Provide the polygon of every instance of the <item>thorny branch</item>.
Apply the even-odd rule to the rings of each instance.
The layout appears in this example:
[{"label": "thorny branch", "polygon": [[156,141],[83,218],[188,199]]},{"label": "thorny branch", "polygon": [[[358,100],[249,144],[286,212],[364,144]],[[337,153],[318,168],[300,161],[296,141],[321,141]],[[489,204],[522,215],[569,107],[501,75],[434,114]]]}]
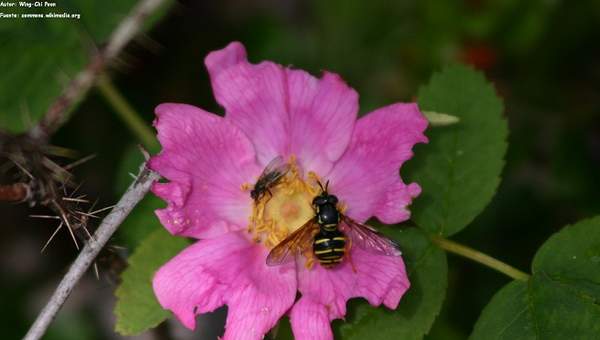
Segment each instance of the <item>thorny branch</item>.
[{"label": "thorny branch", "polygon": [[75,102],[85,94],[94,84],[99,75],[104,71],[105,67],[113,61],[124,47],[140,30],[146,18],[168,0],[141,0],[133,9],[131,13],[122,21],[112,34],[106,46],[100,50],[93,58],[89,65],[76,76],[67,87],[64,92],[60,95],[50,107],[41,121],[29,131],[29,136],[38,140],[46,140],[65,122],[67,111],[73,106]]},{"label": "thorny branch", "polygon": [[145,19],[169,0],[140,0],[127,17],[123,19],[111,35],[106,45],[98,50],[86,67],[76,75],[58,98],[50,106],[41,120],[26,133],[14,135],[0,131],[0,174],[8,178],[10,182],[0,181],[0,202],[27,202],[30,206],[41,205],[51,209],[56,215],[38,215],[33,217],[57,219],[58,227],[44,247],[45,248],[59,230],[66,227],[78,248],[75,231],[84,229],[85,246],[59,285],[57,289],[27,334],[25,339],[37,339],[41,338],[74,287],[117,228],[137,203],[144,197],[153,181],[158,179],[158,175],[146,169],[142,170],[138,178],[104,220],[103,220],[93,237],[86,228],[88,218],[106,209],[94,211],[84,211],[80,205],[90,203],[84,195],[74,196],[78,189],[69,170],[88,159],[84,159],[63,167],[51,159],[56,156],[72,156],[72,151],[49,145],[50,136],[60,128],[67,118],[67,114],[97,81],[107,67],[111,65],[122,50],[135,36],[141,29]]},{"label": "thorny branch", "polygon": [[96,218],[93,207],[87,211],[82,207],[90,203],[83,195],[74,196],[78,188],[69,170],[88,159],[86,158],[66,166],[62,166],[53,159],[57,156],[72,157],[74,152],[48,144],[50,137],[66,121],[68,113],[76,103],[97,81],[105,69],[113,63],[126,44],[130,42],[140,30],[146,18],[169,0],[140,0],[127,17],[123,19],[111,35],[106,45],[98,50],[90,62],[69,84],[58,98],[50,106],[41,120],[26,133],[15,135],[0,131],[0,175],[4,177],[0,184],[0,202],[25,202],[32,206],[41,205],[51,210],[55,215],[38,215],[33,217],[57,219],[59,225],[48,241],[47,245],[61,228],[67,228],[78,250],[77,238],[89,240],[90,234],[86,227],[89,217]]},{"label": "thorny branch", "polygon": [[67,273],[63,278],[50,299],[33,324],[24,338],[24,340],[36,340],[41,338],[45,333],[49,326],[77,283],[93,262],[101,250],[109,240],[112,235],[131,211],[143,198],[149,190],[153,182],[159,179],[159,175],[146,168],[144,163],[141,168],[140,173],[138,177],[121,198],[117,204],[104,219],[92,238],[90,238]]},{"label": "thorny branch", "polygon": [[30,215],[33,217],[58,220],[58,227],[46,244],[45,248],[59,230],[66,227],[76,246],[79,250],[77,239],[87,240],[90,235],[87,226],[90,217],[95,218],[98,211],[93,211],[93,203],[90,209],[83,209],[90,203],[83,194],[77,194],[79,187],[75,184],[70,170],[91,157],[85,157],[68,165],[62,166],[53,160],[54,156],[68,156],[72,151],[51,146],[32,139],[26,135],[8,136],[2,136],[2,146],[0,150],[0,175],[4,178],[0,184],[0,202],[26,203],[33,207],[38,205],[46,207],[55,215]]}]

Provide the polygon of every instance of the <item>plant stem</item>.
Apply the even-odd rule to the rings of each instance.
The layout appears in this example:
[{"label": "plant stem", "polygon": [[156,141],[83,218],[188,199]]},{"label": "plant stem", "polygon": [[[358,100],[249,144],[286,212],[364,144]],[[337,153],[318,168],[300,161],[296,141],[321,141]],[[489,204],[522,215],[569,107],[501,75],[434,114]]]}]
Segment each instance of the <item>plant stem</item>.
[{"label": "plant stem", "polygon": [[141,30],[146,19],[167,3],[167,0],[140,0],[131,11],[128,16],[123,19],[112,33],[106,45],[95,55],[87,66],[77,74],[59,97],[52,103],[39,123],[33,127],[29,132],[30,137],[40,140],[47,141],[54,132],[60,128],[67,119],[67,114],[73,107],[78,100],[82,98],[92,86],[98,77],[110,63],[112,63],[121,51]]},{"label": "plant stem", "polygon": [[158,151],[159,146],[156,140],[155,135],[145,122],[121,94],[108,77],[103,75],[98,78],[97,86],[100,92],[107,101],[113,108],[118,115],[144,145],[152,152]]},{"label": "plant stem", "polygon": [[516,280],[527,281],[530,277],[530,275],[519,270],[486,254],[437,235],[431,235],[431,241],[441,248],[447,251],[467,258],[496,270]]},{"label": "plant stem", "polygon": [[41,339],[45,332],[72,291],[112,235],[132,210],[143,198],[149,190],[153,182],[159,179],[159,175],[149,170],[143,164],[136,180],[131,185],[116,205],[104,219],[93,236],[87,242],[85,246],[69,269],[46,305],[42,310],[24,338],[24,340],[36,340]]}]

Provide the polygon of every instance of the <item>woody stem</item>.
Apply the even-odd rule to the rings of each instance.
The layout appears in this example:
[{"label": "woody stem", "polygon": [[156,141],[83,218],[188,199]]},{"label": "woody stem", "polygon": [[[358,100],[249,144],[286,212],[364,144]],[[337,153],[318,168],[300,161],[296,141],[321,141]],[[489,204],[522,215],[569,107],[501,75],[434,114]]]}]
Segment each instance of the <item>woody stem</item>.
[{"label": "woody stem", "polygon": [[85,246],[62,279],[55,291],[46,305],[42,310],[24,338],[24,340],[37,340],[41,339],[62,306],[72,291],[89,267],[117,229],[136,205],[141,201],[149,190],[152,184],[159,179],[159,175],[147,169],[144,163],[141,167],[137,178],[130,186],[125,193],[111,211],[104,219],[94,234],[88,241]]},{"label": "woody stem", "polygon": [[519,270],[499,260],[481,252],[466,246],[442,237],[437,235],[432,235],[430,238],[433,243],[448,252],[462,256],[491,268],[508,276],[516,280],[527,281],[530,277],[530,275]]}]

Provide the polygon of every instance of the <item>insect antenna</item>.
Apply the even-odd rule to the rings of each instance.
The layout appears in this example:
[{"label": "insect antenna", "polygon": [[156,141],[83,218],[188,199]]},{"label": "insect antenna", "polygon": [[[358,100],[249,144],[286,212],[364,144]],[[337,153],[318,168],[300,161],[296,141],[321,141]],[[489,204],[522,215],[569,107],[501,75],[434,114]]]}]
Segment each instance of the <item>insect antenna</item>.
[{"label": "insect antenna", "polygon": [[321,182],[318,179],[317,182],[322,191],[322,193],[328,194],[328,189],[329,181],[328,179],[326,183],[324,187]]},{"label": "insect antenna", "polygon": [[322,184],[318,179],[317,182],[322,191],[323,192],[325,192],[326,191],[323,186]]}]

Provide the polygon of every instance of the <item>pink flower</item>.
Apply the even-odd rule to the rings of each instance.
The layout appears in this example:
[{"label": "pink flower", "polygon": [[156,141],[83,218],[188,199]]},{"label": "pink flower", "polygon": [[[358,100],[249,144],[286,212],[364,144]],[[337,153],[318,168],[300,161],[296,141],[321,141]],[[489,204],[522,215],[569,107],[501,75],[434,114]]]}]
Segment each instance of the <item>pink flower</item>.
[{"label": "pink flower", "polygon": [[[173,234],[199,239],[157,271],[153,281],[154,291],[161,305],[172,312],[187,328],[195,329],[195,315],[209,312],[227,304],[228,310],[224,339],[261,339],[287,312],[296,339],[333,339],[330,322],[345,316],[347,299],[363,296],[372,305],[395,309],[409,285],[402,257],[377,255],[353,246],[342,263],[329,269],[313,264],[310,254],[298,255],[296,262],[267,267],[266,258],[270,249],[315,215],[310,204],[317,192],[314,178],[330,180],[329,191],[340,199],[340,207],[349,218],[363,222],[373,215],[386,224],[398,223],[410,217],[407,207],[420,192],[418,184],[404,184],[399,175],[400,166],[412,156],[413,144],[428,141],[423,134],[427,123],[415,103],[385,106],[357,120],[358,94],[337,75],[326,71],[320,80],[301,70],[295,70],[267,61],[254,65],[247,61],[245,48],[236,41],[221,50],[210,53],[205,60],[217,101],[227,110],[224,118],[186,104],[161,104],[156,108],[158,137],[163,147],[162,152],[151,159],[150,166],[170,182],[154,184],[153,191],[168,203],[167,208],[156,211],[161,223]],[[292,171],[273,189],[273,197],[267,197],[255,204],[248,192],[267,164],[279,155],[289,161]],[[302,296],[296,299],[297,290]]]}]

